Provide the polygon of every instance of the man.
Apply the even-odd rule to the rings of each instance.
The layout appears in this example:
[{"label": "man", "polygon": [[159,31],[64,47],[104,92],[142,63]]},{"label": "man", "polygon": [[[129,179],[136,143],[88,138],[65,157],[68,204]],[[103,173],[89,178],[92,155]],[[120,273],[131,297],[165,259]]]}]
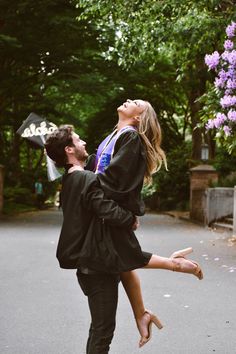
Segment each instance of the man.
[{"label": "man", "polygon": [[121,208],[114,201],[105,199],[96,176],[91,171],[84,171],[84,167],[88,154],[85,148],[86,143],[74,132],[72,126],[62,126],[53,133],[47,140],[45,146],[48,156],[56,162],[57,167],[64,167],[67,171],[63,177],[61,197],[63,214],[64,218],[61,232],[57,249],[57,257],[62,268],[77,269],[77,275],[80,286],[87,297],[91,314],[91,323],[86,352],[88,354],[107,354],[114,333],[118,294],[119,273],[111,267],[117,263],[115,252],[111,252],[113,247],[111,238],[109,236],[109,226],[132,229],[135,224],[135,218],[132,213]]}]

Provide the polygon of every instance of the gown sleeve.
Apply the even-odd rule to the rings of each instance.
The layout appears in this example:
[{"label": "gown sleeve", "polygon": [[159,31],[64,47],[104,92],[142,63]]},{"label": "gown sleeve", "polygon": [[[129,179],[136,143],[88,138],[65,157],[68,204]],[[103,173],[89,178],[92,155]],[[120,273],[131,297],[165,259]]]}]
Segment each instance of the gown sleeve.
[{"label": "gown sleeve", "polygon": [[84,207],[88,210],[92,211],[97,217],[101,219],[106,223],[113,226],[130,228],[131,229],[135,221],[135,216],[130,211],[126,210],[121,207],[113,200],[107,199],[98,181],[93,178],[92,181],[93,182],[88,184],[87,190],[83,193],[83,201]]}]

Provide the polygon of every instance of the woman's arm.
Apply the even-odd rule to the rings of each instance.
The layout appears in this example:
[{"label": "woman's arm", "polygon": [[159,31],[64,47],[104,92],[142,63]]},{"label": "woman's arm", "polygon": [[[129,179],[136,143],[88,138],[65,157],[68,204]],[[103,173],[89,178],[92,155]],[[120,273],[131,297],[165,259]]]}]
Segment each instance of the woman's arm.
[{"label": "woman's arm", "polygon": [[145,153],[140,137],[136,131],[128,131],[121,134],[121,135],[116,142],[113,156],[109,165],[105,170],[104,174],[99,174],[98,177],[102,186],[106,190],[104,191],[121,192],[126,193],[134,189],[138,186],[143,183],[143,180],[146,168],[146,162]]}]

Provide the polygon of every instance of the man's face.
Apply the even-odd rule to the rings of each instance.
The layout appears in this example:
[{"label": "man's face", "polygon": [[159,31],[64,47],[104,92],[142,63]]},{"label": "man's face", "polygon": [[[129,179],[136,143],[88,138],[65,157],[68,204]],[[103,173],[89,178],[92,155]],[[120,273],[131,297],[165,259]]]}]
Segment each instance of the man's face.
[{"label": "man's face", "polygon": [[80,139],[79,135],[74,132],[73,133],[72,138],[74,146],[72,147],[74,150],[74,156],[75,156],[77,160],[81,161],[85,161],[87,159],[88,155],[88,154],[85,147],[86,147],[86,142]]}]

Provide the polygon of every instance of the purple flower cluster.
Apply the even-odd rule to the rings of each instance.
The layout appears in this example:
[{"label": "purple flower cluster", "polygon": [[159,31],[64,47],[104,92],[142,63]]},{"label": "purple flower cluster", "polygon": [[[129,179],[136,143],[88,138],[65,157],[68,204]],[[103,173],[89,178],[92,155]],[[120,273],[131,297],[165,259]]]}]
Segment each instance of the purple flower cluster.
[{"label": "purple flower cluster", "polygon": [[227,26],[226,31],[227,37],[230,38],[234,37],[235,36],[236,24],[235,22],[232,22],[231,24]]},{"label": "purple flower cluster", "polygon": [[224,46],[225,50],[229,50],[233,49],[234,43],[230,40],[226,40],[224,44]]},{"label": "purple flower cluster", "polygon": [[235,42],[234,42],[236,34],[236,23],[232,22],[226,29],[227,38],[224,43],[224,47],[225,51],[221,54],[216,51],[211,54],[207,54],[205,57],[205,62],[209,69],[210,70],[214,70],[217,74],[214,84],[218,95],[221,108],[222,111],[217,113],[215,119],[209,119],[206,125],[206,129],[216,129],[221,131],[226,138],[232,135],[233,128],[236,128],[236,55]]},{"label": "purple flower cluster", "polygon": [[230,106],[235,106],[236,102],[236,96],[225,95],[224,97],[220,99],[220,103],[222,107],[223,108],[232,107]]},{"label": "purple flower cluster", "polygon": [[221,57],[226,63],[227,65],[227,62],[232,65],[235,65],[236,63],[236,50],[232,50],[231,52],[227,50],[228,51],[223,52],[221,56]]},{"label": "purple flower cluster", "polygon": [[230,136],[232,132],[231,128],[229,126],[225,125],[223,128],[224,134],[225,132],[226,137]]},{"label": "purple flower cluster", "polygon": [[220,55],[216,50],[214,53],[210,55],[206,55],[205,57],[205,61],[206,65],[210,68],[208,69],[214,69],[218,66],[220,59]]},{"label": "purple flower cluster", "polygon": [[206,127],[208,129],[212,129],[214,128],[219,129],[225,122],[226,120],[227,122],[227,117],[226,115],[221,113],[217,113],[216,117],[217,118],[208,120],[208,124],[207,122]]},{"label": "purple flower cluster", "polygon": [[227,87],[229,90],[233,90],[236,89],[236,79],[229,79],[227,82]]},{"label": "purple flower cluster", "polygon": [[232,110],[230,110],[227,115],[229,120],[235,122],[236,122],[236,111]]}]

